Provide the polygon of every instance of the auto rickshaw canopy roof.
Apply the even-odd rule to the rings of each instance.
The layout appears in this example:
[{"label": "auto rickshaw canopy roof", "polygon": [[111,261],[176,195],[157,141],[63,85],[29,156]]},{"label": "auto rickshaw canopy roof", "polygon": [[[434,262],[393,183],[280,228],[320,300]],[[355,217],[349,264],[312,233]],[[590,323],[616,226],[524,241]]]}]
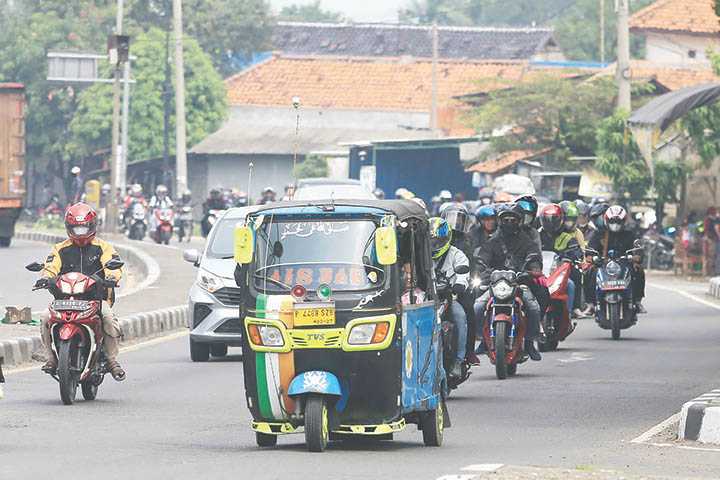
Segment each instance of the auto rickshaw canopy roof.
[{"label": "auto rickshaw canopy roof", "polygon": [[395,215],[399,221],[403,221],[411,219],[424,220],[428,219],[426,211],[416,202],[409,200],[320,200],[318,201],[291,201],[274,203],[259,207],[253,214],[256,215],[274,211],[279,214],[285,213],[289,214],[296,213],[309,213],[303,208],[320,208],[326,213],[332,213],[331,207],[340,213],[342,210],[346,210],[343,214],[349,212],[343,207],[350,207],[354,209],[362,209],[362,208],[384,212]]}]

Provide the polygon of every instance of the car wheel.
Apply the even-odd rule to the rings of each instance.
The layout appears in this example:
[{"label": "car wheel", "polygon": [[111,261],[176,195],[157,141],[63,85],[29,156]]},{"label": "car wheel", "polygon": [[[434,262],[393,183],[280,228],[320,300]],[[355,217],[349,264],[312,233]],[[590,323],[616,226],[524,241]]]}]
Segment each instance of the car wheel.
[{"label": "car wheel", "polygon": [[190,343],[190,354],[192,362],[206,362],[209,360],[210,352],[210,345],[208,344],[195,342],[191,338]]},{"label": "car wheel", "polygon": [[226,356],[228,352],[228,346],[225,344],[211,344],[210,348],[210,352],[212,356],[217,358],[221,358]]}]

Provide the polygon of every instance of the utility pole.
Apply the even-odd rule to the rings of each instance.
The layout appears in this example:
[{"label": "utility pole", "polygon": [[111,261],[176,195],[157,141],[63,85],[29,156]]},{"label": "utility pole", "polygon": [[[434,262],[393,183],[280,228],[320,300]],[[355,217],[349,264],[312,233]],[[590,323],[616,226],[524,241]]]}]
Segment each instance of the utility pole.
[{"label": "utility pole", "polygon": [[[118,206],[117,197],[117,190],[119,186],[119,179],[121,159],[122,154],[118,148],[120,137],[120,63],[116,61],[113,66],[114,70],[113,103],[112,123],[111,154],[110,168],[111,174],[111,194],[109,200],[106,218],[108,230],[114,234],[117,230]],[[123,0],[118,0],[116,18],[115,35],[122,35],[123,13]],[[115,47],[117,50],[117,43]]]},{"label": "utility pole", "polygon": [[603,65],[605,62],[605,0],[599,0],[600,4],[600,34],[599,47],[600,61]]},{"label": "utility pole", "polygon": [[437,72],[438,64],[438,32],[437,23],[435,22],[432,26],[432,51],[431,96],[430,128],[433,136],[437,136],[438,124],[438,77]]},{"label": "utility pole", "polygon": [[617,67],[616,76],[618,84],[618,108],[631,112],[631,72],[630,67],[628,5],[628,0],[616,0],[618,17],[617,26]]},{"label": "utility pole", "polygon": [[183,60],[183,37],[182,14],[182,0],[173,0],[173,13],[175,44],[175,92],[176,114],[176,178],[177,186],[176,195],[181,195],[187,188],[187,167],[186,144],[185,107],[184,61]]},{"label": "utility pole", "polygon": [[130,86],[130,73],[131,63],[129,60],[124,64],[123,75],[123,83],[122,114],[122,123],[121,144],[122,146],[118,179],[118,187],[125,193],[127,182],[128,149],[129,108]]},{"label": "utility pole", "polygon": [[[165,66],[163,86],[163,177],[163,181],[171,185],[172,177],[169,158],[169,139],[170,117],[171,75],[172,76],[170,64],[170,32],[172,28],[172,22],[169,2],[166,2],[166,13],[165,48]],[[178,193],[182,196],[182,191]]]}]

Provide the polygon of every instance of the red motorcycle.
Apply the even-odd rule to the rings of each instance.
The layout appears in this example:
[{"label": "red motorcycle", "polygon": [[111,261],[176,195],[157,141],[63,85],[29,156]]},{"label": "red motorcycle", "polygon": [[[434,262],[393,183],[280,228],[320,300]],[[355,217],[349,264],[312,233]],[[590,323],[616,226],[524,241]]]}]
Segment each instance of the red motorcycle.
[{"label": "red motorcycle", "polygon": [[[539,348],[541,352],[556,350],[560,341],[564,340],[574,331],[575,325],[571,320],[568,304],[569,297],[568,290],[568,285],[571,273],[576,261],[566,256],[557,257],[558,261],[556,267],[551,269],[555,263],[555,254],[551,252],[543,252],[545,257],[543,264],[551,270],[547,276],[546,283],[550,296],[550,303],[543,318],[543,325],[544,335],[539,343]],[[581,285],[576,285],[576,295],[581,294]]]},{"label": "red motorcycle", "polygon": [[174,217],[175,215],[174,209],[170,207],[164,208],[156,208],[153,213],[155,215],[156,225],[155,230],[151,232],[151,237],[156,243],[168,245],[173,234]]},{"label": "red motorcycle", "polygon": [[[52,348],[58,359],[57,373],[52,377],[59,383],[61,400],[66,405],[71,405],[75,400],[78,383],[81,387],[84,400],[95,400],[99,386],[108,372],[106,360],[102,347],[104,333],[100,316],[102,299],[106,288],[113,288],[117,286],[115,282],[98,277],[99,271],[89,276],[76,272],[69,272],[52,279],[48,279],[43,285],[32,288],[33,290],[48,289],[55,299],[49,306],[50,317],[49,324],[52,341]],[[123,262],[113,258],[103,267],[110,270],[122,269]],[[25,267],[30,271],[39,272],[45,268],[41,263],[33,263]]]}]

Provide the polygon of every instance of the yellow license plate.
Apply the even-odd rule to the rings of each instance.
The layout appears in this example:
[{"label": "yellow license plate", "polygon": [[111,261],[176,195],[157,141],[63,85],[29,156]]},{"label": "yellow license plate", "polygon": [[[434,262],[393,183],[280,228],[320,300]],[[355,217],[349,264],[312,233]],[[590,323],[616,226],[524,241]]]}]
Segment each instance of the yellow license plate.
[{"label": "yellow license plate", "polygon": [[335,323],[335,311],[334,306],[310,307],[306,307],[298,308],[296,305],[294,312],[294,326],[301,326],[334,325]]}]

